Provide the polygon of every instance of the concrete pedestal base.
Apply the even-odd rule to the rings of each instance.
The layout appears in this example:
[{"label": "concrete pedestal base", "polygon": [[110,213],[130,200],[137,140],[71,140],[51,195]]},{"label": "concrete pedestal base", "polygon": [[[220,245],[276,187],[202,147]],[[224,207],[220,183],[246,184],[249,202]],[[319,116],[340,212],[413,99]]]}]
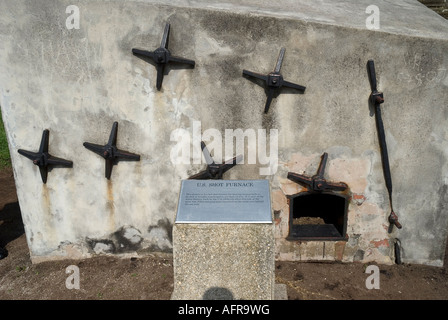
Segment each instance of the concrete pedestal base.
[{"label": "concrete pedestal base", "polygon": [[174,287],[172,299],[207,300],[229,299],[248,300],[267,300],[274,299],[275,272],[273,223],[263,224],[175,224],[173,230]]}]

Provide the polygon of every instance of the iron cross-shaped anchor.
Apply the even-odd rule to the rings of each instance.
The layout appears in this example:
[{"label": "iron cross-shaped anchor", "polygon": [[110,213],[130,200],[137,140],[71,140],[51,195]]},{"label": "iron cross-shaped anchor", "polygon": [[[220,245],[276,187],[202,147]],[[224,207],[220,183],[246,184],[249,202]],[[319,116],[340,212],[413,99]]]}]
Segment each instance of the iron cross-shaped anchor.
[{"label": "iron cross-shaped anchor", "polygon": [[110,179],[113,165],[115,165],[120,161],[140,161],[140,155],[135,154],[120,150],[116,146],[117,142],[118,122],[114,122],[113,124],[108,143],[105,146],[86,142],[83,143],[84,147],[103,157],[106,161],[105,173],[105,177],[109,180]]},{"label": "iron cross-shaped anchor", "polygon": [[48,172],[48,166],[52,166],[73,167],[73,162],[71,161],[55,157],[49,154],[48,150],[49,144],[49,130],[45,129],[42,134],[39,150],[37,153],[21,149],[18,150],[18,153],[24,156],[33,161],[33,165],[34,164],[39,167],[41,177],[44,184],[47,182]]},{"label": "iron cross-shaped anchor", "polygon": [[169,36],[170,28],[170,24],[166,23],[161,43],[161,46],[154,51],[147,51],[133,48],[132,53],[137,56],[141,55],[139,56],[150,58],[155,64],[157,72],[157,76],[156,87],[160,91],[162,84],[165,68],[166,65],[171,62],[191,65],[191,66],[195,67],[195,61],[171,55],[170,51],[168,49]]},{"label": "iron cross-shaped anchor", "polygon": [[329,190],[334,191],[343,191],[348,188],[347,184],[341,182],[337,183],[333,182],[327,182],[324,178],[324,172],[328,157],[328,153],[324,153],[321,158],[320,164],[316,174],[311,177],[305,176],[305,175],[288,172],[287,178],[295,182],[303,185],[310,190],[317,192],[325,191]]},{"label": "iron cross-shaped anchor", "polygon": [[306,87],[290,82],[284,80],[282,74],[281,76],[280,71],[284,57],[285,52],[285,48],[281,48],[279,56],[274,71],[266,75],[261,74],[253,72],[247,70],[243,70],[243,75],[263,80],[266,84],[267,94],[267,98],[265,106],[264,113],[268,112],[271,102],[274,96],[274,94],[278,93],[281,87],[287,87],[299,90],[303,93],[305,91]]},{"label": "iron cross-shaped anchor", "polygon": [[188,179],[196,179],[200,180],[211,179],[215,180],[222,179],[223,174],[241,161],[242,157],[241,155],[235,157],[227,161],[222,164],[216,164],[210,154],[210,153],[206,147],[205,143],[201,140],[201,146],[203,154],[207,164],[206,170],[199,172],[199,173],[189,177]]}]

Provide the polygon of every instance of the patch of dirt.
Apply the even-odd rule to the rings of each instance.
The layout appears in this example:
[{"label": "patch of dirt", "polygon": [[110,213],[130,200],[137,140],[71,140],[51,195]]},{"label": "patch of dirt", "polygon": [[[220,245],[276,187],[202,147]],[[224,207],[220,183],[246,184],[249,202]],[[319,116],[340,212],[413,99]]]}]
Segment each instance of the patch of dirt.
[{"label": "patch of dirt", "polygon": [[[0,246],[7,249],[8,256],[0,261],[0,300],[19,300],[23,299],[38,300],[82,300],[104,299],[137,300],[141,299],[160,300],[169,300],[173,289],[173,274],[172,259],[171,255],[156,254],[145,257],[123,259],[110,256],[100,256],[89,259],[81,260],[48,261],[32,265],[25,235],[15,188],[12,169],[0,171]],[[67,266],[76,265],[79,269],[80,289],[67,289],[65,280],[74,274],[70,268],[66,274]]]},{"label": "patch of dirt", "polygon": [[368,278],[372,273],[366,273],[367,264],[355,263],[312,263],[283,262],[277,263],[276,282],[287,284],[288,300],[444,300],[448,299],[448,275],[445,269],[441,268],[418,265],[378,265],[379,273],[379,289],[366,289],[366,281],[372,283]]},{"label": "patch of dirt", "polygon": [[[0,300],[141,300],[169,300],[173,289],[173,270],[172,255],[155,253],[146,257],[132,258],[121,258],[110,256],[100,256],[83,260],[68,260],[35,264],[31,263],[18,203],[12,171],[8,169],[0,172],[0,245],[8,250],[8,256],[0,261]],[[288,300],[397,300],[401,299],[412,300],[448,300],[448,274],[445,268],[441,268],[418,265],[379,265],[379,289],[366,289],[366,281],[371,274],[366,273],[367,264],[353,263],[276,262],[276,282],[285,284],[287,288]],[[72,265],[79,267],[80,289],[67,289],[66,282],[73,272],[66,273],[66,268]]]},{"label": "patch of dirt", "polygon": [[293,220],[293,224],[296,225],[310,225],[308,224],[315,225],[321,225],[325,224],[325,222],[322,218],[318,217],[301,217],[299,218],[294,218]]}]

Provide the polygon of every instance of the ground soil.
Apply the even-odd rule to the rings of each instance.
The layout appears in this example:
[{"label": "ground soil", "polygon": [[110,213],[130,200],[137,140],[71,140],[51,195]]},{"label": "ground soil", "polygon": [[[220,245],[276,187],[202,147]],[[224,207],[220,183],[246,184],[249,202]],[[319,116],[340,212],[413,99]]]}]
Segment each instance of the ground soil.
[{"label": "ground soil", "polygon": [[[171,255],[155,253],[144,257],[119,258],[110,256],[101,256],[83,260],[47,262],[32,265],[22,222],[11,168],[0,171],[0,246],[7,248],[8,256],[0,261],[0,300],[169,300],[173,289],[173,264]],[[276,262],[276,282],[286,285],[288,299],[295,300],[448,300],[448,271],[444,268],[405,264],[388,266],[379,264],[380,276],[380,289],[366,289],[366,280],[370,274],[365,273],[367,265],[358,263]],[[66,273],[66,268],[71,265],[78,265],[80,273],[80,289],[66,289],[66,281],[71,273]]]}]

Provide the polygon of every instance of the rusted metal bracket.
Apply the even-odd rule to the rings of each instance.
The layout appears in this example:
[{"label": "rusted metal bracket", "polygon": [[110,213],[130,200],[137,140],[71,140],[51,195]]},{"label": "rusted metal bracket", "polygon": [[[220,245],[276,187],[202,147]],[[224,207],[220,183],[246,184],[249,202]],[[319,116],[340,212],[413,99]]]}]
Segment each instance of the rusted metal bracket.
[{"label": "rusted metal bracket", "polygon": [[333,182],[327,182],[324,178],[324,174],[327,161],[328,157],[328,153],[324,153],[321,158],[320,164],[316,174],[311,177],[304,175],[291,172],[288,172],[287,178],[291,180],[306,187],[310,190],[317,192],[328,191],[343,191],[348,188],[347,184],[341,182],[337,183]]},{"label": "rusted metal bracket", "polygon": [[33,161],[33,165],[34,164],[39,167],[41,177],[44,184],[47,182],[48,172],[48,166],[56,166],[67,167],[71,168],[74,162],[60,158],[52,156],[48,151],[49,145],[49,130],[45,129],[42,134],[40,146],[38,152],[33,152],[21,149],[18,150],[18,153],[24,156]]},{"label": "rusted metal bracket", "polygon": [[280,72],[285,53],[285,48],[281,48],[274,71],[266,75],[261,74],[246,70],[243,70],[243,76],[247,76],[265,81],[266,90],[267,98],[265,106],[264,113],[268,112],[272,100],[275,94],[280,92],[281,87],[286,87],[298,90],[303,93],[305,91],[306,87],[290,82],[284,80],[282,75]]},{"label": "rusted metal bracket", "polygon": [[223,174],[229,170],[236,165],[240,163],[242,159],[241,155],[235,157],[221,164],[217,164],[213,159],[210,154],[210,153],[206,147],[205,143],[201,140],[201,148],[207,164],[206,170],[199,172],[199,173],[189,177],[188,179],[195,179],[202,180],[211,179],[215,180],[222,179]]},{"label": "rusted metal bracket", "polygon": [[157,72],[157,77],[156,84],[157,90],[161,89],[163,79],[166,65],[171,62],[175,63],[191,65],[194,69],[195,61],[171,55],[170,50],[169,52],[168,47],[170,28],[170,24],[166,23],[163,35],[162,37],[161,46],[154,51],[147,51],[133,48],[132,53],[137,56],[149,58],[154,62]]},{"label": "rusted metal bracket", "polygon": [[106,179],[110,179],[112,171],[112,167],[118,163],[118,161],[140,161],[140,155],[135,154],[125,151],[120,150],[116,147],[117,141],[118,126],[118,122],[114,122],[112,128],[107,145],[100,145],[87,142],[83,143],[84,147],[97,154],[104,158],[106,160],[105,175]]},{"label": "rusted metal bracket", "polygon": [[381,114],[380,104],[384,103],[384,98],[383,93],[377,90],[377,82],[375,70],[374,61],[372,60],[368,60],[367,65],[369,78],[372,92],[369,99],[371,104],[375,106],[375,115],[378,135],[380,146],[384,177],[389,196],[391,212],[388,218],[389,226],[388,231],[390,234],[393,230],[393,226],[395,226],[399,229],[403,228],[402,227],[398,220],[398,216],[396,214],[393,209],[392,202],[392,181],[389,162],[385,132]]}]

